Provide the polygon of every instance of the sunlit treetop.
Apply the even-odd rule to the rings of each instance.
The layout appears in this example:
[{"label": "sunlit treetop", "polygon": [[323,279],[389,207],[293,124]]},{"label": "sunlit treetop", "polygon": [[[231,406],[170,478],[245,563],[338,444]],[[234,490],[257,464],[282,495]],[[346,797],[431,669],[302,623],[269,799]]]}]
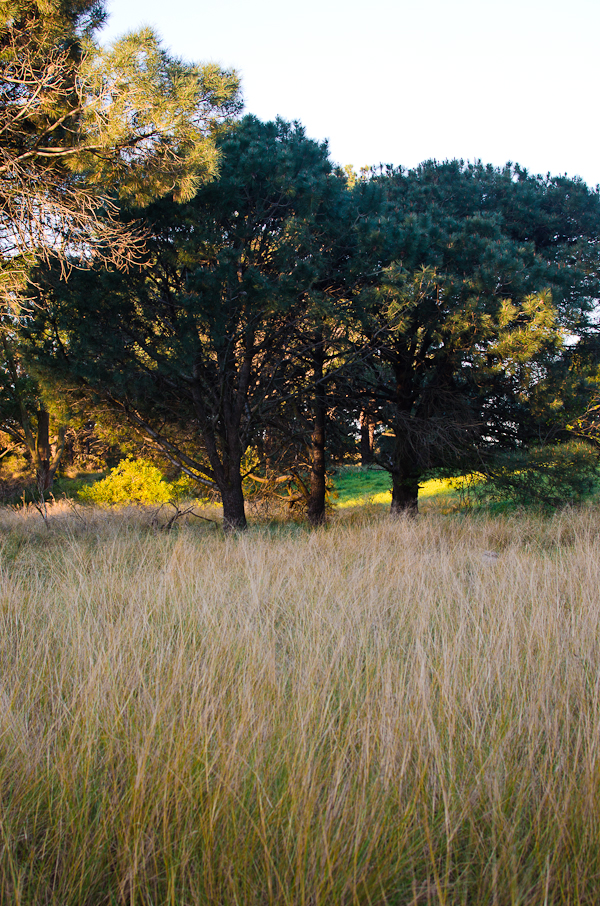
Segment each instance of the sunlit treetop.
[{"label": "sunlit treetop", "polygon": [[141,204],[168,193],[183,201],[192,198],[199,185],[215,176],[218,165],[216,133],[241,107],[238,75],[212,64],[204,66],[184,63],[169,56],[149,29],[128,35],[103,51],[93,38],[105,15],[103,4],[86,0],[9,0],[0,12],[0,292],[5,302],[11,299],[32,260],[49,253],[59,256],[67,266],[75,260],[101,256],[123,266],[135,256],[140,238],[117,221],[117,202],[126,200]]}]

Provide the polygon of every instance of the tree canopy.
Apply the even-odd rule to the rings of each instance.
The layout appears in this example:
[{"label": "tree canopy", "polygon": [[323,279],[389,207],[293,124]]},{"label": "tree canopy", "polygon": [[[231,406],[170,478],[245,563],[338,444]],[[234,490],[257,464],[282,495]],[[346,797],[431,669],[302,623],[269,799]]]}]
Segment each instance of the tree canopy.
[{"label": "tree canopy", "polygon": [[[34,321],[45,324],[39,354],[55,356],[55,362],[109,396],[128,418],[156,441],[166,455],[199,481],[217,488],[223,500],[226,522],[235,528],[245,524],[242,490],[243,455],[299,377],[298,325],[306,319],[313,290],[321,274],[321,223],[345,183],[334,174],[325,147],[307,138],[301,126],[280,121],[264,124],[248,116],[237,127],[218,138],[221,166],[218,178],[202,187],[191,202],[179,206],[167,200],[148,207],[143,218],[148,235],[148,255],[141,269],[124,276],[114,269],[77,274],[68,285],[56,280],[43,288],[44,304]],[[167,426],[178,421],[187,431],[187,442],[175,441]]]},{"label": "tree canopy", "polygon": [[419,483],[432,470],[484,469],[498,452],[560,437],[570,416],[566,404],[573,347],[588,343],[598,291],[600,220],[599,196],[578,181],[539,179],[517,168],[430,162],[412,171],[388,170],[350,184],[329,162],[326,147],[308,139],[298,124],[264,123],[248,117],[216,139],[221,159],[220,175],[184,206],[165,199],[132,216],[143,217],[149,238],[144,266],[126,277],[103,266],[64,285],[57,275],[46,276],[39,299],[44,301],[25,332],[39,362],[96,388],[178,466],[220,492],[230,528],[245,525],[242,485],[246,450],[301,441],[308,451],[309,515],[316,524],[324,517],[327,424],[332,419],[352,432],[365,412],[381,426],[374,459],[392,475],[393,512],[416,509]]},{"label": "tree canopy", "polygon": [[[432,471],[487,470],[499,452],[517,452],[566,437],[569,430],[595,439],[597,370],[595,313],[600,292],[600,197],[578,179],[533,176],[520,167],[429,161],[412,170],[381,168],[355,176],[332,166],[326,145],[310,140],[299,123],[262,123],[254,117],[231,121],[240,108],[238,76],[214,65],[191,65],[169,56],[149,29],[126,36],[104,51],[95,40],[105,6],[92,0],[6,0],[0,14],[0,311],[4,355],[0,367],[5,396],[0,415],[8,436],[25,444],[46,488],[60,459],[61,431],[51,451],[49,420],[41,388],[56,382],[90,402],[94,393],[151,440],[170,462],[221,495],[228,528],[245,526],[243,483],[250,451],[256,472],[276,462],[293,465],[314,525],[324,520],[328,445],[362,429],[366,455],[391,473],[393,512],[416,509],[420,481]],[[37,262],[29,297],[36,307],[18,318],[13,314]]]},{"label": "tree canopy", "polygon": [[[375,175],[368,191],[379,190],[378,217],[365,234],[382,269],[369,288],[372,354],[361,376],[363,392],[370,396],[390,434],[378,460],[392,475],[394,506],[416,506],[419,481],[431,467],[482,468],[497,448],[529,440],[537,433],[548,434],[539,405],[534,417],[532,403],[542,386],[548,402],[553,398],[549,382],[561,359],[567,337],[586,337],[599,293],[600,207],[598,196],[578,180],[534,178],[516,166],[502,169],[451,162],[429,162],[412,171],[397,170]],[[555,406],[551,417],[557,427],[560,423]]]},{"label": "tree canopy", "polygon": [[0,290],[4,304],[12,305],[31,265],[40,254],[57,255],[64,267],[96,256],[122,265],[132,260],[140,246],[139,233],[118,220],[117,202],[126,198],[145,203],[168,192],[182,200],[191,198],[200,183],[215,176],[218,160],[215,142],[217,126],[240,108],[238,77],[213,65],[191,66],[168,56],[149,29],[125,37],[104,52],[96,43],[95,34],[105,17],[104,4],[92,0],[4,0],[0,14]]}]

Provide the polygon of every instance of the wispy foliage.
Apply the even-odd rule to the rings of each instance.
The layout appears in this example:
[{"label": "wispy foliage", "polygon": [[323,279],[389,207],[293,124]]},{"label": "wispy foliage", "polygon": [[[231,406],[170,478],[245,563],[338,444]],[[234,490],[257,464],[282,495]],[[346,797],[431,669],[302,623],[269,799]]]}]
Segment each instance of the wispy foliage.
[{"label": "wispy foliage", "polygon": [[182,199],[190,198],[199,184],[214,175],[218,158],[214,141],[215,128],[240,107],[237,76],[213,66],[194,66],[169,58],[149,29],[127,36],[105,52],[94,42],[94,34],[104,17],[104,4],[86,0],[65,3],[60,0],[12,0],[3,4],[0,19],[0,286],[3,302],[14,305],[35,255],[54,254],[68,268],[74,261],[97,256],[124,266],[139,251],[140,237],[117,220],[117,199],[127,197],[144,202],[169,192]]},{"label": "wispy foliage", "polygon": [[3,513],[0,724],[2,807],[0,814],[0,900],[13,904],[270,904],[293,906],[496,903],[596,904],[600,868],[598,599],[600,523],[595,509],[563,513],[544,521],[528,518],[348,521],[311,535],[292,527],[223,539],[213,528],[153,534],[138,516],[75,515],[58,507],[45,527],[37,514]]}]

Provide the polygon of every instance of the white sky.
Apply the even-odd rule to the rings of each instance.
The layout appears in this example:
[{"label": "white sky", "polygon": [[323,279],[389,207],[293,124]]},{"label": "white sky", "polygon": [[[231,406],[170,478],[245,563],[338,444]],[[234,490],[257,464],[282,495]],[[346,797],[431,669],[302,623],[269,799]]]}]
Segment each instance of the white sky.
[{"label": "white sky", "polygon": [[278,116],[302,121],[310,138],[327,139],[333,161],[359,167],[380,162],[413,166],[425,159],[460,157],[500,165],[511,159],[535,173],[579,175],[592,187],[600,183],[600,0],[360,0],[209,0],[108,0],[109,22],[100,39],[105,43],[144,24],[153,26],[169,50],[188,61],[215,61],[240,73],[246,110],[266,120]]}]

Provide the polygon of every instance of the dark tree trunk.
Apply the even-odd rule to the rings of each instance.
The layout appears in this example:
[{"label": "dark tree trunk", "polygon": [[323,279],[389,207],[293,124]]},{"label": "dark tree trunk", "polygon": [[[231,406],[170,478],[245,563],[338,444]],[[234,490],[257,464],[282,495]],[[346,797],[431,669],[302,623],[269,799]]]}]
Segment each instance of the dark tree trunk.
[{"label": "dark tree trunk", "polygon": [[247,526],[244,501],[241,478],[236,478],[220,489],[223,506],[223,528],[226,533],[231,533],[245,530]]},{"label": "dark tree trunk", "polygon": [[264,444],[265,468],[267,478],[269,478],[273,470],[273,460],[274,446],[273,431],[270,425],[265,429]]},{"label": "dark tree trunk", "polygon": [[396,430],[394,465],[391,470],[392,484],[392,492],[391,515],[396,516],[403,514],[410,515],[416,515],[418,511],[418,500],[419,482],[422,472],[418,466],[413,451],[407,447],[404,437],[400,430]]},{"label": "dark tree trunk", "polygon": [[364,466],[372,464],[374,457],[374,440],[375,420],[371,413],[367,410],[363,409],[360,414],[360,443],[361,465]]},{"label": "dark tree trunk", "polygon": [[325,406],[317,402],[315,416],[315,424],[311,439],[311,456],[310,491],[307,512],[309,523],[313,526],[323,525],[326,520],[326,479],[325,456]]},{"label": "dark tree trunk", "polygon": [[37,458],[36,479],[38,490],[42,493],[52,489],[54,473],[51,470],[50,462],[51,456],[51,449],[49,435],[49,413],[43,409],[37,412]]},{"label": "dark tree trunk", "polygon": [[409,475],[404,477],[396,473],[392,473],[392,500],[390,512],[392,516],[407,515],[417,515],[418,511],[419,476],[415,474]]},{"label": "dark tree trunk", "polygon": [[325,451],[326,416],[326,396],[323,381],[324,350],[322,341],[315,351],[315,359],[314,376],[316,386],[314,404],[314,425],[311,437],[311,457],[310,494],[308,502],[307,515],[310,525],[314,527],[324,524],[326,520],[326,474]]},{"label": "dark tree trunk", "polygon": [[[240,400],[234,402],[242,404],[233,406],[226,399],[223,405],[223,431],[219,442],[213,425],[205,410],[202,389],[199,383],[194,383],[193,388],[193,397],[194,405],[201,427],[201,431],[212,472],[212,476],[221,496],[223,508],[223,528],[226,534],[245,530],[247,526],[241,471],[241,462],[244,451],[240,443],[240,425],[243,406],[243,394]],[[248,369],[244,369],[246,381]]]},{"label": "dark tree trunk", "polygon": [[60,463],[65,447],[65,429],[61,426],[58,433],[58,439],[53,457],[49,434],[50,417],[46,410],[39,410],[37,414],[37,436],[35,452],[36,472],[36,481],[38,489],[41,494],[52,490],[54,478]]}]

